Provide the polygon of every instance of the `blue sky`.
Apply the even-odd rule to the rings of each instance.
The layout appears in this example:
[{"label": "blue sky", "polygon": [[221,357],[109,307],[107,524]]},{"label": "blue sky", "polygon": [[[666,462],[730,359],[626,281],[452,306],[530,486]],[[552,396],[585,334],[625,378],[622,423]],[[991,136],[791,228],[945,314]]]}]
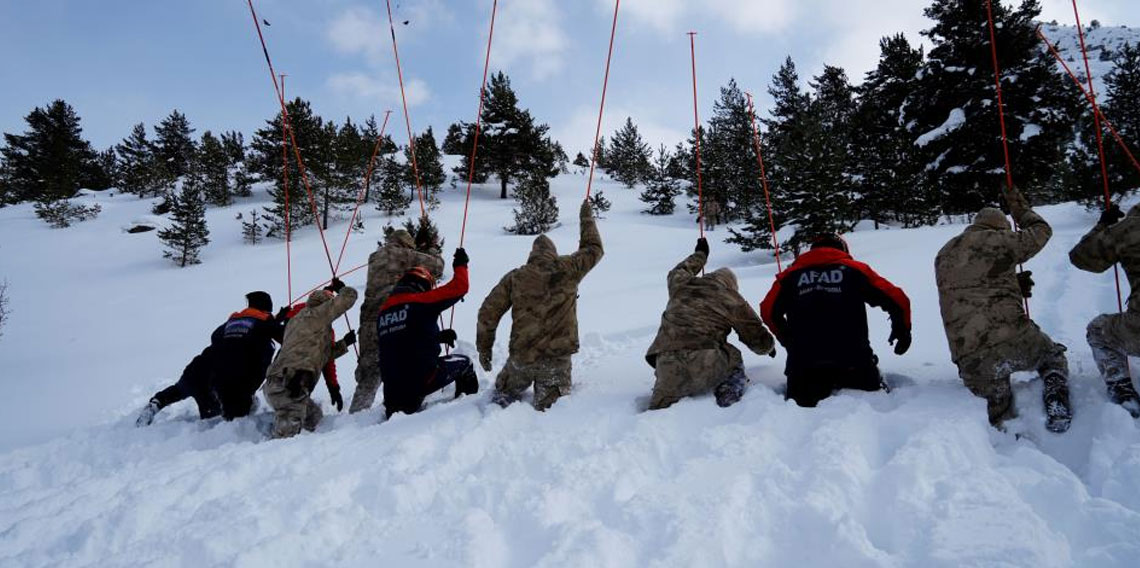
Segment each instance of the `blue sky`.
[{"label": "blue sky", "polygon": [[[275,113],[276,101],[245,0],[0,0],[0,132],[23,132],[23,118],[32,108],[62,97],[78,109],[87,137],[100,149],[119,141],[136,121],[153,125],[176,107],[187,114],[198,131],[236,129],[250,133]],[[921,13],[926,0],[626,0],[622,2],[603,133],[608,133],[631,115],[649,141],[677,142],[692,125],[688,30],[697,30],[698,88],[703,119],[721,87],[731,77],[756,94],[760,113],[767,106],[766,85],[787,54],[795,59],[805,80],[827,63],[842,65],[855,80],[876,63],[878,37],[902,31],[915,42],[927,24]],[[287,94],[307,98],[322,116],[338,120],[395,110],[392,134],[400,144],[406,139],[384,5],[380,0],[259,0],[253,4],[272,25],[264,30],[277,71],[287,73]],[[592,141],[614,0],[501,0],[490,66],[508,72],[523,104],[548,125],[570,154],[587,148]],[[411,121],[417,131],[431,124],[440,133],[450,122],[474,119],[491,0],[393,0],[401,59],[409,87]],[[1130,0],[1083,0],[1082,19],[1140,27],[1140,13]],[[1070,0],[1044,0],[1044,20],[1073,21]]]}]

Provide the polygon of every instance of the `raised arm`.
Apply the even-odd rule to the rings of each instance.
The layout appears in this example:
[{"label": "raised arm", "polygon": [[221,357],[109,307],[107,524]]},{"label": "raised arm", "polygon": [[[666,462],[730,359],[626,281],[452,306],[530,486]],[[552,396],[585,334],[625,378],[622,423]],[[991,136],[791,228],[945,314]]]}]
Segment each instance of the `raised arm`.
[{"label": "raised arm", "polygon": [[1101,217],[1097,224],[1093,227],[1069,253],[1071,263],[1079,269],[1097,273],[1103,272],[1107,270],[1120,260],[1112,241],[1112,237],[1108,229],[1114,223],[1125,216],[1116,205],[1112,205]]},{"label": "raised arm", "polygon": [[1013,264],[1018,264],[1026,262],[1042,250],[1052,236],[1052,228],[1043,218],[1031,209],[1029,203],[1017,188],[1011,188],[1006,194],[1011,213],[1020,228],[1015,232],[1010,244]]},{"label": "raised arm", "polygon": [[592,207],[587,199],[580,208],[580,242],[578,250],[570,255],[571,262],[574,270],[578,277],[583,277],[594,267],[599,263],[604,254],[603,244],[592,211]]}]

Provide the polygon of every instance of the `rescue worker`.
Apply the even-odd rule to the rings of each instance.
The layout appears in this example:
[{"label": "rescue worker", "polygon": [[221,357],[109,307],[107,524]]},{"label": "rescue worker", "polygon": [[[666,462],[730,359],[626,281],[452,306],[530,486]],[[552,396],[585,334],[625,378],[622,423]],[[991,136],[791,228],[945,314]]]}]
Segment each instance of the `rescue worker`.
[{"label": "rescue worker", "polygon": [[1010,379],[1012,371],[1036,370],[1043,380],[1043,399],[1049,431],[1066,432],[1071,422],[1068,387],[1068,368],[1064,346],[1055,342],[1030,320],[1023,307],[1023,299],[1031,294],[1032,281],[1028,272],[1017,274],[1018,266],[1035,256],[1051,238],[1052,230],[1048,223],[1034,211],[1018,189],[1012,188],[1005,193],[1011,213],[1020,229],[1014,231],[1000,209],[989,207],[980,210],[972,224],[942,247],[935,258],[935,270],[942,318],[952,358],[966,387],[975,395],[986,399],[989,422],[997,429],[1017,415]]},{"label": "rescue worker", "polygon": [[1099,371],[1106,383],[1109,400],[1126,408],[1134,418],[1140,418],[1140,397],[1130,375],[1128,356],[1140,356],[1140,260],[1140,206],[1134,206],[1126,216],[1114,203],[1103,213],[1098,222],[1070,252],[1070,261],[1079,269],[1097,273],[1104,272],[1117,263],[1122,265],[1131,289],[1126,312],[1100,315],[1091,321],[1087,329],[1087,338]]},{"label": "rescue worker", "polygon": [[336,277],[328,286],[309,295],[306,307],[294,316],[286,327],[282,348],[270,367],[263,391],[267,400],[276,412],[273,433],[273,438],[286,438],[298,434],[302,428],[313,431],[322,417],[321,409],[310,397],[318,379],[318,374],[333,357],[332,323],[354,305],[358,295],[355,289],[347,286]]},{"label": "rescue worker", "polygon": [[[350,346],[357,342],[357,337],[355,331],[349,331],[342,340],[337,340],[333,329],[331,336],[333,342],[332,357],[322,370],[322,374],[332,403],[336,408],[338,412],[343,410],[344,404],[338,379],[336,360],[347,353]],[[288,308],[284,316],[286,323],[307,306],[307,302],[300,302]]]},{"label": "rescue worker", "polygon": [[787,385],[785,397],[804,407],[813,407],[840,389],[876,391],[885,387],[878,365],[878,359],[870,345],[866,306],[880,307],[890,315],[891,331],[888,340],[897,355],[905,354],[911,345],[910,301],[905,293],[866,265],[853,259],[846,242],[837,234],[824,234],[815,239],[810,250],[799,256],[792,265],[779,275],[762,303],[761,310],[763,319],[787,351],[786,369]]},{"label": "rescue worker", "polygon": [[507,273],[488,295],[480,308],[476,341],[481,365],[488,372],[492,367],[492,350],[498,325],[506,311],[512,310],[512,325],[508,358],[496,380],[493,401],[504,406],[518,400],[530,386],[534,386],[534,408],[544,410],[571,391],[571,357],[579,348],[576,306],[579,284],[604,255],[604,249],[588,199],[582,203],[580,211],[580,239],[578,251],[560,257],[553,242],[543,234],[535,239],[527,263]]},{"label": "rescue worker", "polygon": [[136,426],[149,426],[157,413],[167,406],[191,397],[196,400],[201,420],[221,415],[228,420],[247,415],[252,411],[254,393],[261,384],[274,352],[273,341],[282,341],[282,322],[271,315],[273,304],[269,293],[256,291],[246,295],[248,308],[235,313],[211,334],[211,344],[188,364],[177,383],[155,394],[136,418]]},{"label": "rescue worker", "polygon": [[357,385],[350,406],[351,413],[369,409],[373,403],[380,384],[380,370],[376,336],[376,317],[396,282],[413,266],[424,266],[437,280],[442,276],[444,263],[438,254],[431,255],[416,251],[416,243],[410,233],[403,229],[396,229],[386,237],[385,244],[369,256],[367,283],[359,319],[360,341],[360,351],[355,376]]},{"label": "rescue worker", "polygon": [[735,330],[741,341],[756,354],[775,356],[774,340],[754,310],[739,293],[737,279],[731,270],[724,268],[700,276],[709,256],[709,246],[706,238],[700,238],[694,252],[670,271],[667,278],[669,297],[656,338],[646,354],[646,360],[655,370],[656,379],[649,405],[650,410],[666,408],[683,398],[713,391],[718,405],[726,408],[742,397],[747,382],[741,352],[726,341],[729,332]]},{"label": "rescue worker", "polygon": [[427,396],[451,384],[456,383],[456,398],[464,394],[475,394],[478,390],[478,379],[470,359],[461,355],[441,356],[441,343],[454,347],[458,335],[451,329],[440,330],[438,323],[441,314],[461,300],[469,290],[468,257],[463,247],[455,251],[453,264],[454,276],[446,285],[434,289],[434,277],[426,267],[415,266],[401,278],[384,304],[377,318],[377,332],[380,367],[384,396],[383,403],[387,418],[398,412],[409,414],[418,412]]}]

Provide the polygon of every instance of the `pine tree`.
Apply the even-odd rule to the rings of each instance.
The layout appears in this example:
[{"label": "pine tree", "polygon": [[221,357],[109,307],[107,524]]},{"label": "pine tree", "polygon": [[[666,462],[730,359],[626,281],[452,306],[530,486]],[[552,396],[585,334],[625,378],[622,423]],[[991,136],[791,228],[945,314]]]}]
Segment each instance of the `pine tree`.
[{"label": "pine tree", "polygon": [[158,236],[165,246],[163,257],[171,259],[181,267],[200,263],[199,251],[209,242],[209,234],[205,217],[205,204],[200,186],[201,180],[196,174],[185,179],[180,190],[173,199],[171,204],[172,222],[171,227],[158,231]]},{"label": "pine tree", "polygon": [[[413,238],[416,250],[423,253],[436,256],[440,255],[444,245],[444,240],[440,235],[439,229],[429,216],[420,216],[417,222],[409,218],[405,220],[404,228]],[[384,233],[387,237],[388,232]]]},{"label": "pine tree", "polygon": [[224,148],[227,159],[227,168],[230,173],[232,194],[236,197],[248,197],[252,195],[252,185],[255,180],[246,163],[246,148],[243,133],[235,131],[228,131],[221,134],[221,142]]},{"label": "pine tree", "polygon": [[656,157],[651,165],[651,171],[647,186],[640,196],[641,200],[650,206],[643,212],[653,215],[672,215],[675,210],[675,199],[682,191],[679,183],[670,168],[674,160],[664,145],[660,145]]},{"label": "pine tree", "polygon": [[704,199],[715,204],[712,209],[719,212],[721,222],[749,216],[749,209],[762,203],[759,197],[759,170],[754,145],[751,113],[744,95],[733,78],[720,90],[720,97],[715,103],[706,134],[702,139],[702,173]]},{"label": "pine tree", "polygon": [[522,180],[516,187],[514,191],[520,207],[513,211],[515,224],[506,231],[521,235],[535,235],[545,233],[558,222],[558,208],[556,199],[550,192],[549,180],[541,171],[533,173]]},{"label": "pine tree", "polygon": [[916,77],[923,64],[924,54],[921,48],[913,48],[903,34],[880,40],[880,60],[876,68],[866,74],[863,84],[857,88],[859,99],[852,130],[852,159],[858,198],[856,210],[859,217],[873,220],[876,225],[896,220],[908,228],[937,221],[939,207],[937,197],[927,185],[918,149],[914,143],[915,136],[907,129],[909,105],[908,100],[918,81]]},{"label": "pine tree", "polygon": [[586,169],[590,168],[590,162],[582,152],[578,152],[578,153],[573,162],[574,166]]},{"label": "pine tree", "polygon": [[331,200],[338,207],[354,207],[361,194],[361,183],[363,183],[370,154],[362,131],[347,117],[333,138],[333,160],[328,182]]},{"label": "pine tree", "polygon": [[604,196],[604,192],[602,190],[598,189],[591,194],[589,198],[592,208],[594,218],[598,219],[602,219],[602,213],[608,212],[612,208],[612,203]]},{"label": "pine tree", "polygon": [[62,100],[55,100],[45,108],[36,108],[24,118],[29,128],[23,135],[4,134],[5,146],[0,151],[4,164],[7,200],[13,202],[32,200],[47,202],[73,197],[80,188],[97,188],[102,172],[98,162],[98,157],[87,141],[82,138],[80,119],[72,107]]},{"label": "pine tree", "polygon": [[408,187],[406,183],[407,177],[404,165],[398,162],[394,157],[386,156],[378,160],[377,168],[381,170],[382,176],[379,190],[377,194],[377,210],[382,212],[389,216],[403,214],[412,203],[412,197],[406,189]]},{"label": "pine tree", "polygon": [[[1005,168],[994,81],[991,45],[985,0],[935,0],[924,12],[935,24],[923,33],[933,45],[909,105],[913,110],[913,131],[930,182],[942,198],[944,214],[971,213],[1000,201],[1005,181]],[[1060,183],[1057,165],[1065,160],[1065,149],[1071,139],[1076,99],[1068,94],[1050,56],[1042,50],[1034,32],[1040,7],[1036,0],[1025,0],[1014,10],[997,1],[992,4],[1010,153],[1015,183],[1025,188],[1030,197],[1058,192]]]},{"label": "pine tree", "polygon": [[467,133],[468,125],[462,122],[450,124],[442,145],[442,152],[447,155],[460,155],[465,153],[465,149],[469,153],[470,147],[465,145],[467,142]]},{"label": "pine tree", "polygon": [[[435,140],[432,128],[428,127],[425,132],[415,139],[416,155],[416,164],[425,198],[434,208],[439,202],[437,194],[446,181],[446,174],[443,167],[442,156]],[[415,173],[412,168],[408,167],[408,178],[405,182],[411,187],[415,188]],[[409,148],[405,147],[405,163],[411,164],[412,157]]]},{"label": "pine tree", "polygon": [[263,219],[256,209],[249,211],[249,219],[242,219],[242,232],[244,243],[255,245],[262,241],[264,230],[261,224]]},{"label": "pine tree", "polygon": [[[308,102],[298,98],[286,104],[294,136],[285,138],[288,144],[287,155],[289,222],[293,228],[306,226],[316,221],[305,185],[296,162],[292,141],[294,137],[306,168],[307,177],[315,201],[323,196],[322,178],[328,174],[325,170],[332,141],[328,138],[324,120],[314,114]],[[251,151],[249,158],[250,170],[264,181],[274,181],[274,186],[269,192],[275,204],[266,210],[268,220],[272,227],[268,235],[284,239],[284,228],[286,193],[283,177],[282,118],[279,111],[272,120],[266,121],[266,127],[257,130],[250,145]]]},{"label": "pine tree", "polygon": [[173,180],[186,175],[191,168],[196,148],[192,135],[196,131],[191,127],[187,118],[177,110],[173,110],[155,129],[155,154],[158,161]]},{"label": "pine tree", "polygon": [[194,161],[191,166],[200,176],[204,199],[210,204],[218,206],[229,206],[233,201],[233,192],[231,187],[229,165],[230,161],[222,142],[208,130],[202,136],[200,144],[194,153]]},{"label": "pine tree", "polygon": [[119,162],[117,185],[121,191],[137,195],[144,198],[156,195],[159,190],[159,182],[162,176],[156,169],[157,165],[153,146],[147,138],[146,126],[142,123],[138,123],[132,129],[131,134],[115,147]]},{"label": "pine tree", "polygon": [[[380,187],[384,179],[383,157],[394,155],[399,149],[390,135],[386,134],[381,141],[379,127],[374,117],[370,117],[364,124],[361,134],[361,155],[367,174],[368,164],[371,163],[371,175],[367,180],[364,202],[373,201],[378,194],[375,189]],[[379,149],[375,148],[379,141]],[[373,161],[374,151],[376,155]]]},{"label": "pine tree", "polygon": [[[1114,60],[1115,68],[1105,79],[1106,89],[1103,112],[1110,117],[1119,134],[1135,155],[1140,151],[1140,104],[1140,47],[1126,43],[1118,51]],[[1105,134],[1105,147],[1111,188],[1116,192],[1121,192],[1140,189],[1140,175],[1120,147],[1113,143],[1110,134]]]},{"label": "pine tree", "polygon": [[645,182],[649,175],[651,153],[648,146],[643,140],[631,118],[627,117],[625,124],[614,135],[606,151],[608,170],[612,177],[630,189],[636,184]]},{"label": "pine tree", "polygon": [[[509,78],[501,71],[491,77],[482,116],[482,130],[479,141],[479,149],[475,165],[475,179],[477,183],[485,182],[490,174],[494,174],[500,182],[500,198],[508,198],[508,186],[517,178],[523,178],[539,173],[551,178],[558,173],[566,157],[559,146],[548,137],[549,125],[537,124],[529,111],[519,108],[517,96],[511,87]],[[455,138],[462,132],[462,142],[455,149],[456,144],[449,144],[451,150],[463,149],[461,165],[453,171],[466,180],[470,161],[470,152],[474,144],[474,125],[459,123],[449,128],[449,138],[455,130]]]}]

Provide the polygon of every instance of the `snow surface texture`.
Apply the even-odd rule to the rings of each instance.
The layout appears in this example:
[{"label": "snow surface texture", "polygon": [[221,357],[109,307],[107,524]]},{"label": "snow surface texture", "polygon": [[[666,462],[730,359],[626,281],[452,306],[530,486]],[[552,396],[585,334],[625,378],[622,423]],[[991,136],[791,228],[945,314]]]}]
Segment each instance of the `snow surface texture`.
[{"label": "snow surface texture", "polygon": [[[1071,431],[1060,437],[1044,431],[1038,381],[1017,384],[1020,439],[988,428],[984,403],[964,390],[949,359],[938,311],[932,266],[935,253],[962,226],[856,232],[848,238],[854,253],[907,291],[914,302],[915,347],[902,358],[889,353],[886,314],[871,310],[872,337],[894,392],[841,394],[810,410],[781,398],[783,354],[777,360],[745,354],[752,385],[739,405],[720,410],[709,397],[686,400],[665,411],[642,413],[654,376],[643,358],[666,300],[665,273],[692,250],[697,230],[691,218],[641,216],[635,192],[603,182],[614,209],[600,223],[608,253],[581,288],[582,351],[575,359],[575,393],[542,414],[521,403],[502,410],[486,402],[493,375],[483,374],[481,393],[380,424],[380,409],[353,416],[334,413],[322,388],[317,396],[327,414],[317,433],[267,442],[268,413],[230,423],[198,421],[191,401],[166,409],[151,428],[135,429],[133,416],[154,392],[172,382],[249,290],[268,289],[280,305],[285,295],[284,244],[243,245],[235,215],[259,205],[255,200],[208,212],[212,239],[199,266],[179,270],[161,258],[155,233],[127,234],[121,228],[147,216],[149,202],[105,193],[81,198],[104,206],[101,217],[66,230],[49,230],[26,205],[0,209],[0,277],[9,279],[13,316],[0,342],[4,387],[0,414],[0,566],[270,565],[405,566],[1136,566],[1140,555],[1140,429],[1122,408],[1107,403],[1084,339],[1086,321],[1116,307],[1112,278],[1069,268],[1066,252],[1096,217],[1074,205],[1041,208],[1057,231],[1046,251],[1027,265],[1037,282],[1032,313],[1046,331],[1070,347],[1075,418]],[[524,261],[532,239],[504,234],[513,204],[489,187],[474,191],[468,238],[473,283],[468,301],[457,306],[456,327],[470,343],[478,304],[502,273]],[[746,298],[757,304],[773,281],[774,261],[721,243],[727,231],[714,231],[711,266],[733,266]],[[294,240],[294,297],[329,276],[316,231],[308,227]],[[549,233],[564,252],[575,246],[582,175],[555,179],[563,225]],[[345,267],[356,266],[373,248],[383,222],[368,208],[365,235],[352,235]],[[448,190],[437,216],[452,253],[462,213],[461,191]],[[347,400],[353,387],[351,354],[339,361]],[[495,352],[496,368],[506,359],[506,322]],[[343,240],[343,220],[329,230],[330,243]],[[361,287],[365,275],[358,271],[345,281]]]},{"label": "snow surface texture", "polygon": [[[1095,92],[1099,100],[1106,92],[1104,78],[1115,69],[1115,64],[1112,60],[1124,44],[1140,45],[1140,29],[1130,28],[1126,26],[1105,26],[1092,29],[1085,21],[1084,33],[1090,69],[1093,76]],[[1044,24],[1041,31],[1056,48],[1072,72],[1083,81],[1087,81],[1084,60],[1080,45],[1080,39],[1075,25]],[[1059,62],[1056,66],[1057,72],[1063,74],[1068,85],[1068,78]],[[1048,48],[1042,44],[1042,49],[1047,52]]]}]

